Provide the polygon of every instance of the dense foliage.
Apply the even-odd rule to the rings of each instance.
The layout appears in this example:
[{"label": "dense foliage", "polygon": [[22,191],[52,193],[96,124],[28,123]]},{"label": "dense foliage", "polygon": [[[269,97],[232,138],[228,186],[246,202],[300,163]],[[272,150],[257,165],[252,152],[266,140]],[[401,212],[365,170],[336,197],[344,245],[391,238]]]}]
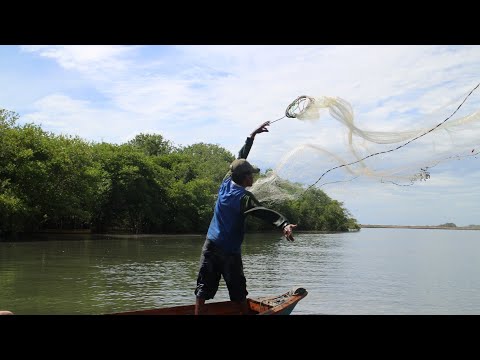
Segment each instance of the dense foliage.
[{"label": "dense foliage", "polygon": [[[76,137],[48,133],[33,124],[17,125],[18,114],[0,109],[0,236],[50,229],[89,229],[94,232],[121,231],[137,233],[206,233],[211,217],[218,187],[235,155],[217,145],[200,143],[184,147],[176,147],[160,135],[140,134],[126,144],[91,143]],[[285,214],[292,222],[299,224],[298,230],[344,231],[360,228],[341,203],[331,199],[321,190],[313,189],[300,199],[272,205],[274,209]],[[272,229],[272,225],[248,221],[249,229],[256,230]],[[298,185],[288,184],[293,188]]]}]

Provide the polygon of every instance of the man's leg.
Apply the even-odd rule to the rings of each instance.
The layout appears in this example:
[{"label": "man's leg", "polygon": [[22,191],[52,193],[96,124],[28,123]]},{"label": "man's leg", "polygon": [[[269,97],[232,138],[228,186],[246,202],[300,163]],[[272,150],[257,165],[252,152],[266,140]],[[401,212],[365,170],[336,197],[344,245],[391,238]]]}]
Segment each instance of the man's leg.
[{"label": "man's leg", "polygon": [[195,310],[195,315],[203,315],[204,313],[204,309],[205,299],[197,297],[196,299]]},{"label": "man's leg", "polygon": [[197,279],[197,285],[195,291],[196,298],[195,309],[195,315],[201,315],[205,314],[205,308],[204,304],[206,299],[213,299],[217,291],[221,277],[221,273],[217,270],[219,265],[217,264],[220,260],[216,254],[217,250],[213,243],[206,239],[202,252],[200,262],[200,267]]},{"label": "man's leg", "polygon": [[240,311],[242,315],[248,315],[250,311],[247,298],[248,292],[246,288],[246,279],[244,275],[243,268],[243,262],[240,254],[234,254],[229,256],[225,262],[223,275],[229,292],[230,300],[235,302],[238,304]]}]

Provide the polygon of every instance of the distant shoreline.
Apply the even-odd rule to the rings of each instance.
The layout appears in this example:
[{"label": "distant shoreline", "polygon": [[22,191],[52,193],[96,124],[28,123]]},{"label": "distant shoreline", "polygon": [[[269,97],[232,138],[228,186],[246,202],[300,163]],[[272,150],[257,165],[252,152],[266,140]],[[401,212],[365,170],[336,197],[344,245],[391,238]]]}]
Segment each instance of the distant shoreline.
[{"label": "distant shoreline", "polygon": [[395,228],[416,229],[431,229],[452,230],[480,230],[480,226],[468,226],[464,227],[460,226],[453,227],[443,226],[430,226],[426,225],[422,226],[412,226],[390,225],[369,225],[371,224],[365,225],[363,224],[359,226],[362,228]]}]

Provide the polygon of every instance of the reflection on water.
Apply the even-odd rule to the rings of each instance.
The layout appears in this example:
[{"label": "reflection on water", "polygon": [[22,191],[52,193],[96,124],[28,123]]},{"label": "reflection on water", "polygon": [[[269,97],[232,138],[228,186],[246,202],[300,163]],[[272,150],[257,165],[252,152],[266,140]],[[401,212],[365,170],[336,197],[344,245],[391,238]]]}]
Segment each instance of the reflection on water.
[{"label": "reflection on water", "polygon": [[[277,233],[247,234],[243,247],[244,268],[250,297],[277,295],[297,286],[305,287],[309,293],[297,306],[291,314],[480,314],[480,276],[478,231],[398,229],[363,229],[356,233],[328,234],[297,233],[296,242],[288,242]],[[64,236],[46,241],[0,242],[0,309],[7,309],[19,314],[98,314],[130,310],[193,304],[200,252],[204,241],[203,236],[115,236],[95,237],[85,235],[69,238]],[[215,301],[228,300],[228,293],[222,279]]]}]

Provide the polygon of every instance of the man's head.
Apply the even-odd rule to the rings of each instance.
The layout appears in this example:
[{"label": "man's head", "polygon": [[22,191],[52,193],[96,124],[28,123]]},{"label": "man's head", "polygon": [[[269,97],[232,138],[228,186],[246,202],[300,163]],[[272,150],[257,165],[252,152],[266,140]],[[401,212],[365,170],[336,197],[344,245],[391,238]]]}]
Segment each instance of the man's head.
[{"label": "man's head", "polygon": [[236,159],[231,163],[230,168],[232,172],[232,177],[233,181],[238,184],[245,187],[253,185],[253,173],[257,173],[261,170],[256,167],[251,165],[246,159]]}]

